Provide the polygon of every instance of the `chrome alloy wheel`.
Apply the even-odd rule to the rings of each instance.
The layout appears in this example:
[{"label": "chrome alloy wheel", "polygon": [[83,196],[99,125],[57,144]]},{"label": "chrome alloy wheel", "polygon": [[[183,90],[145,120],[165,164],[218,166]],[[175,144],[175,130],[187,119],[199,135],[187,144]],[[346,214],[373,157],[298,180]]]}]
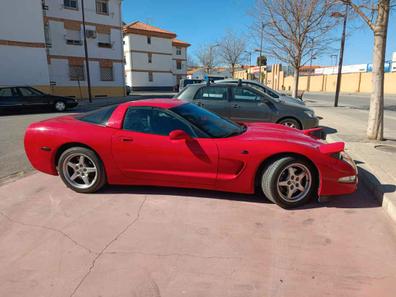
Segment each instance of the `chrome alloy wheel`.
[{"label": "chrome alloy wheel", "polygon": [[305,198],[310,191],[312,184],[312,178],[310,170],[304,165],[300,163],[292,163],[283,169],[277,180],[277,190],[282,199],[288,202],[296,202],[301,200]]},{"label": "chrome alloy wheel", "polygon": [[70,155],[64,160],[62,168],[64,176],[69,183],[73,186],[80,189],[86,189],[91,187],[96,181],[98,177],[98,172],[97,168],[94,163],[87,155],[80,153],[76,153]]},{"label": "chrome alloy wheel", "polygon": [[59,101],[55,103],[55,109],[58,111],[64,111],[66,108],[66,106],[64,102],[60,101]]},{"label": "chrome alloy wheel", "polygon": [[293,128],[297,128],[294,122],[292,122],[286,121],[282,123],[282,125]]}]

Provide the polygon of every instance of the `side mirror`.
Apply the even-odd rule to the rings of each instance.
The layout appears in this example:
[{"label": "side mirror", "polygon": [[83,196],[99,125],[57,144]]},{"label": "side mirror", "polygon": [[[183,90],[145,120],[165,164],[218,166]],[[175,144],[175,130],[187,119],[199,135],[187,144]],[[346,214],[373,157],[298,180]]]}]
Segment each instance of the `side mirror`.
[{"label": "side mirror", "polygon": [[169,137],[170,139],[175,141],[178,140],[183,140],[187,141],[191,139],[191,136],[186,133],[185,131],[181,130],[174,130],[169,133]]}]

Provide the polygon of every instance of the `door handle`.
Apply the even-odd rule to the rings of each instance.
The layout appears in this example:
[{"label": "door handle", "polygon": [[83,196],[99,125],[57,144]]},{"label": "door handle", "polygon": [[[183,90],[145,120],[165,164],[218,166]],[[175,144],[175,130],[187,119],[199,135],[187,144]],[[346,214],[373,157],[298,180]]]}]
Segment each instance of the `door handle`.
[{"label": "door handle", "polygon": [[122,137],[121,140],[124,142],[132,142],[133,140],[133,138],[126,137]]},{"label": "door handle", "polygon": [[237,104],[233,104],[232,107],[235,108],[239,108],[241,107]]}]

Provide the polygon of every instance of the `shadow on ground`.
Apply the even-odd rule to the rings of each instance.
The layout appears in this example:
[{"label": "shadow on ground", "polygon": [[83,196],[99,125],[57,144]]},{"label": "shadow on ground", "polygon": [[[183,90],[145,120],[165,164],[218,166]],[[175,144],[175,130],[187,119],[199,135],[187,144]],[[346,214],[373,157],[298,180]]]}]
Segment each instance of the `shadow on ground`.
[{"label": "shadow on ground", "polygon": [[[273,204],[268,200],[259,194],[250,195],[246,194],[229,193],[205,190],[160,187],[138,186],[107,186],[96,194],[132,194],[162,196],[176,196],[182,198],[198,198],[227,200],[231,201],[269,204]],[[320,202],[316,199],[301,207],[292,210],[299,210],[320,208],[324,207],[345,208],[368,208],[379,207],[378,202],[366,193],[363,185],[359,185],[357,191],[350,195],[327,197]]]}]

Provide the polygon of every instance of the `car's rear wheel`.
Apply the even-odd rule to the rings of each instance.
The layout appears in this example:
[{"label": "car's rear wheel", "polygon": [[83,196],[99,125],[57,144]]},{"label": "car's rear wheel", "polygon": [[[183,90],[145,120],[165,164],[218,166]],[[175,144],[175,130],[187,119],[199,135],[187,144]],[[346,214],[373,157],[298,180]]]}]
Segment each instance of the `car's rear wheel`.
[{"label": "car's rear wheel", "polygon": [[274,161],[263,170],[261,177],[261,187],[262,191],[267,198],[273,202],[284,208],[292,208],[300,206],[306,203],[316,194],[317,184],[317,179],[316,172],[312,166],[306,160],[299,158],[290,156],[281,158]]},{"label": "car's rear wheel", "polygon": [[106,178],[104,168],[102,162],[92,150],[81,147],[73,147],[63,152],[59,159],[58,166],[58,171],[61,178],[66,185],[67,186],[77,192],[84,193],[92,193],[98,191],[106,182]]},{"label": "car's rear wheel", "polygon": [[292,128],[293,128],[301,130],[301,128],[302,128],[300,123],[296,120],[292,118],[286,118],[282,120],[278,123]]},{"label": "car's rear wheel", "polygon": [[66,110],[66,106],[65,102],[61,101],[56,101],[54,105],[54,109],[59,112],[62,112]]}]

